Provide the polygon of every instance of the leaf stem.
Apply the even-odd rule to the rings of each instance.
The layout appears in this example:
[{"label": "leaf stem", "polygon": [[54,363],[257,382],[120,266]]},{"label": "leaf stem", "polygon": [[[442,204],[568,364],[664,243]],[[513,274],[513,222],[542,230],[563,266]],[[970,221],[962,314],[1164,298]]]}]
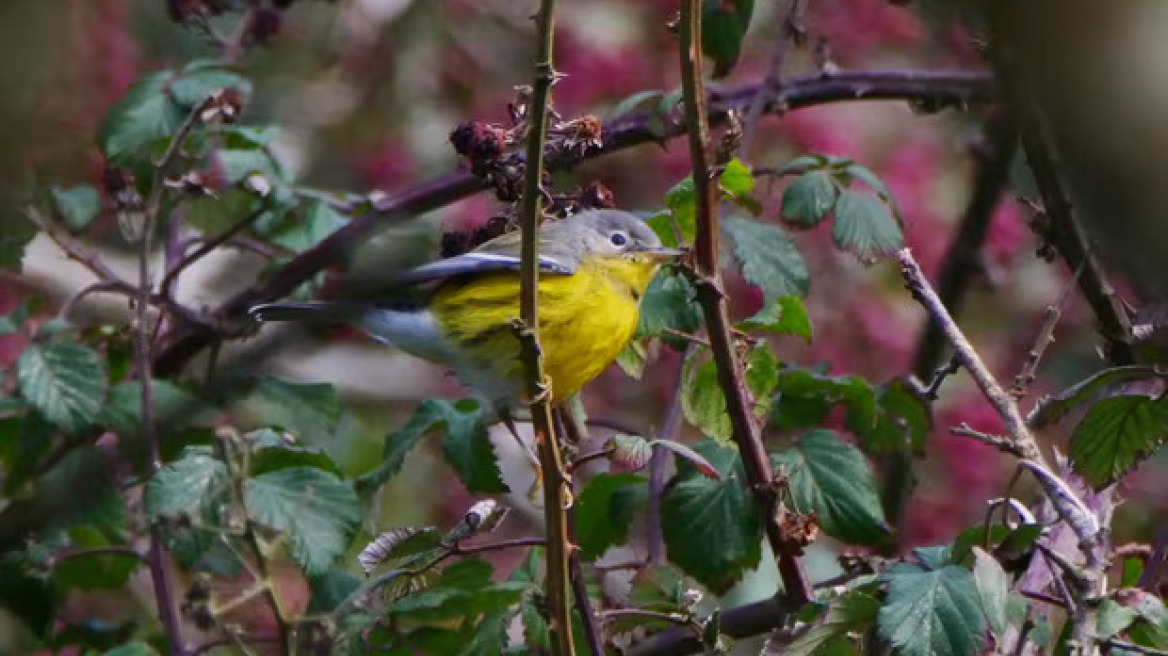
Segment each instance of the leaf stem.
[{"label": "leaf stem", "polygon": [[776,518],[778,499],[769,458],[753,415],[749,394],[744,384],[742,368],[735,355],[728,309],[721,287],[719,256],[719,216],[707,154],[709,146],[709,129],[702,75],[701,36],[701,3],[696,0],[683,0],[680,27],[680,61],[684,106],[696,199],[695,257],[698,299],[703,309],[711,349],[716,365],[718,381],[725,397],[734,439],[744,463],[748,484],[755,499],[766,534],[777,562],[785,593],[799,605],[813,599],[812,588],[795,552],[788,547]]}]

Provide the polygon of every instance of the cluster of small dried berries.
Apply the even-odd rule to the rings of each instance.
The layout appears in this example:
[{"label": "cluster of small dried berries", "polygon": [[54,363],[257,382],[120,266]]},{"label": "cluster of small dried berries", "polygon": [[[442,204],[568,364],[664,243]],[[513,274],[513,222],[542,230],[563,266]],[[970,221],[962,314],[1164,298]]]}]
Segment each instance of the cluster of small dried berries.
[{"label": "cluster of small dried berries", "polygon": [[474,120],[462,123],[451,132],[449,139],[456,152],[470,162],[473,173],[477,176],[485,176],[493,169],[512,144],[512,140],[507,131],[497,126]]},{"label": "cluster of small dried berries", "polygon": [[[447,232],[442,235],[441,244],[441,256],[445,258],[463,254],[490,240],[519,228],[518,218],[513,214],[500,214],[492,217],[478,229],[470,232]],[[544,212],[549,217],[563,218],[588,209],[616,208],[614,193],[599,182],[594,181],[588,185],[573,192],[549,197]]]}]

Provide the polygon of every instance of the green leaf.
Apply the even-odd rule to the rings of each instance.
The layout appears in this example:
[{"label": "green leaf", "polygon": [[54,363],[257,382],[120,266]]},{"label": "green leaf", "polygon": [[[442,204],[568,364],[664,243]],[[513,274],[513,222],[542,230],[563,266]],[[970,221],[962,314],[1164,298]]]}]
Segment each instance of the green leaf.
[{"label": "green leaf", "polygon": [[815,511],[820,526],[826,534],[849,544],[866,545],[875,544],[887,536],[888,530],[883,514],[874,476],[865,457],[857,448],[840,440],[831,430],[815,430],[801,437],[793,447],[774,453],[771,457],[774,468],[788,476],[792,501],[799,512]]},{"label": "green leaf", "polygon": [[278,245],[297,252],[309,249],[347,223],[347,218],[322,201],[311,202],[303,211],[286,212],[281,215],[270,215],[277,218],[269,222],[262,220],[257,222],[257,231]]},{"label": "green leaf", "polygon": [[1168,405],[1151,397],[1135,395],[1106,398],[1092,406],[1073,434],[1070,447],[1070,458],[1075,469],[1097,490],[1106,487],[1127,473],[1163,443],[1168,435]]},{"label": "green leaf", "polygon": [[692,334],[701,326],[702,312],[696,298],[696,291],[687,279],[679,275],[658,275],[650,283],[642,300],[638,325],[634,338],[662,336],[664,341],[678,348],[684,343],[680,338],[672,337],[664,333],[669,329]]},{"label": "green leaf", "polygon": [[[0,232],[0,269],[15,272],[21,271],[26,247],[38,233],[38,229],[35,223],[26,216],[10,214],[3,219],[3,228]],[[0,202],[15,200],[0,196]]]},{"label": "green leaf", "polygon": [[247,219],[262,201],[249,191],[238,188],[228,188],[217,192],[216,196],[204,196],[188,201],[185,206],[184,223],[208,235],[221,234]]},{"label": "green leaf", "polygon": [[767,304],[755,315],[740,322],[737,326],[740,330],[764,330],[776,333],[790,335],[803,338],[809,345],[812,340],[812,327],[810,319],[802,302],[797,296],[782,296]]},{"label": "green leaf", "polygon": [[460,656],[494,656],[504,653],[508,640],[508,625],[515,614],[504,607],[500,610],[486,613],[482,620],[475,626],[472,638],[464,651],[460,652]]},{"label": "green leaf", "polygon": [[702,5],[702,52],[714,62],[713,78],[728,76],[738,59],[743,39],[748,29],[753,11],[754,0],[705,0]]},{"label": "green leaf", "polygon": [[310,602],[306,610],[307,614],[317,614],[330,613],[361,586],[361,578],[339,567],[332,567],[322,574],[308,578],[308,585],[311,592]]},{"label": "green leaf", "polygon": [[[210,408],[192,394],[170,381],[161,379],[153,381],[151,389],[154,401],[154,410],[157,424],[171,431],[187,426],[195,419],[208,416]],[[142,430],[141,395],[141,385],[139,381],[126,381],[111,387],[106,405],[99,414],[98,422],[110,430],[126,437],[140,435]]]},{"label": "green leaf", "polygon": [[509,491],[501,477],[497,461],[484,424],[483,411],[477,402],[470,400],[462,400],[449,405],[446,420],[446,432],[441,448],[447,461],[454,469],[468,491],[474,493],[501,493]]},{"label": "green leaf", "polygon": [[876,391],[862,378],[855,376],[826,376],[811,371],[796,369],[787,369],[780,374],[778,403],[776,411],[772,413],[771,423],[781,430],[791,430],[821,426],[834,406],[842,404],[847,410],[849,429],[855,431],[859,429],[868,430],[875,425],[876,401]]},{"label": "green leaf", "polygon": [[491,582],[490,578],[492,570],[489,564],[475,557],[454,563],[446,568],[434,586],[422,592],[406,596],[389,605],[389,612],[401,619],[416,619],[432,622],[447,619],[469,617],[515,604],[531,584],[524,581]]},{"label": "green leaf", "polygon": [[993,633],[1000,638],[1008,628],[1007,613],[1007,602],[1012,581],[1010,576],[992,556],[979,547],[973,547],[974,560],[973,574],[983,611]]},{"label": "green leaf", "polygon": [[852,161],[836,159],[833,163],[834,168],[842,168],[845,174],[868,185],[888,207],[897,220],[899,226],[902,222],[891,193],[885,184],[870,169]]},{"label": "green leaf", "polygon": [[234,88],[246,98],[251,95],[252,87],[250,81],[233,71],[224,67],[221,62],[214,60],[199,60],[187,64],[178,78],[170,86],[169,90],[177,102],[184,107],[192,108],[200,104],[216,91],[227,88]]},{"label": "green leaf", "polygon": [[399,471],[407,455],[416,443],[428,434],[440,428],[444,423],[450,410],[446,401],[426,400],[419,403],[405,425],[389,434],[386,438],[382,454],[382,462],[374,469],[360,477],[357,482],[358,489],[376,488],[381,486]]},{"label": "green leaf", "polygon": [[318,469],[338,475],[342,474],[341,470],[329,455],[320,448],[311,446],[306,447],[286,444],[259,447],[253,451],[250,463],[250,475],[254,476],[271,471],[304,466]]},{"label": "green leaf", "polygon": [[200,509],[226,490],[227,480],[226,465],[203,450],[189,449],[184,457],[162,468],[152,477],[147,486],[145,496],[145,509],[148,517],[153,521],[165,517],[183,514],[196,514]]},{"label": "green leaf", "polygon": [[334,387],[327,383],[298,383],[271,377],[263,377],[258,382],[252,393],[244,403],[245,407],[256,415],[258,423],[281,427],[310,442],[319,443],[327,441],[334,437],[342,415],[343,410]]},{"label": "green leaf", "polygon": [[224,178],[228,183],[237,184],[252,174],[258,174],[273,182],[283,180],[284,176],[279,164],[270,153],[261,149],[247,148],[249,149],[222,149],[217,151],[215,155],[223,172]]},{"label": "green leaf", "polygon": [[52,198],[57,211],[64,222],[72,231],[77,232],[85,229],[99,214],[101,210],[101,198],[96,189],[88,185],[83,185],[64,190],[54,186],[51,190]]},{"label": "green leaf", "polygon": [[886,205],[877,198],[869,194],[844,189],[835,205],[835,216],[833,224],[833,240],[837,247],[851,253],[863,262],[870,263],[880,256],[888,256],[904,246],[903,233]]},{"label": "green leaf", "polygon": [[756,505],[744,485],[745,475],[736,449],[720,447],[708,438],[694,447],[722,473],[723,481],[709,479],[688,463],[680,462],[677,482],[666,494],[662,502],[662,520],[664,537],[669,558],[690,576],[717,593],[723,593],[747,571],[757,566],[761,557],[761,532]]},{"label": "green leaf", "polygon": [[862,631],[875,622],[879,608],[879,602],[873,595],[864,590],[853,590],[830,601],[825,615],[808,630],[778,652],[790,656],[810,656],[821,653],[820,648],[832,639],[853,632]]},{"label": "green leaf", "polygon": [[[679,227],[684,243],[692,243],[695,237],[696,225],[696,193],[691,175],[680,181],[666,193],[665,202],[671,214],[673,221]],[[667,222],[669,229],[665,231],[672,242],[676,241],[673,237],[672,224]]]},{"label": "green leaf", "polygon": [[26,556],[17,552],[0,554],[0,607],[19,620],[24,622],[33,635],[46,640],[51,635],[54,623],[57,618],[57,608],[61,595],[54,582],[49,578],[34,574]]},{"label": "green leaf", "polygon": [[985,617],[981,609],[974,577],[967,568],[952,565],[933,570],[925,570],[916,565],[902,564],[893,567],[883,577],[888,583],[887,597],[878,614],[879,635],[906,656],[975,656],[984,645]]},{"label": "green leaf", "polygon": [[734,199],[748,195],[756,187],[751,166],[742,162],[737,158],[733,158],[725,166],[719,178],[719,183],[722,190],[729,198]]},{"label": "green leaf", "polygon": [[464,484],[470,491],[489,492],[508,491],[502,481],[495,456],[488,439],[482,410],[478,403],[470,399],[454,402],[439,400],[427,400],[420,403],[404,426],[386,437],[382,463],[358,479],[358,488],[363,490],[378,487],[399,471],[406,456],[416,443],[432,432],[445,429],[446,433],[443,443],[443,451],[449,463],[455,468]]},{"label": "green leaf", "polygon": [[74,342],[54,342],[33,345],[26,349],[17,362],[17,378],[21,394],[48,419],[65,432],[76,434],[92,425],[97,418],[106,395],[106,376],[100,357],[95,351]]},{"label": "green leaf", "polygon": [[1140,616],[1135,610],[1122,605],[1110,598],[1102,600],[1097,619],[1096,633],[1100,639],[1108,639],[1127,629]]},{"label": "green leaf", "polygon": [[157,656],[157,652],[149,644],[139,641],[132,641],[104,652],[101,656]]},{"label": "green leaf", "polygon": [[1045,397],[1039,403],[1028,419],[1037,430],[1060,420],[1072,411],[1104,395],[1114,396],[1127,385],[1154,382],[1164,378],[1154,367],[1142,365],[1129,365],[1131,366],[1116,367],[1100,371],[1057,394]]},{"label": "green leaf", "polygon": [[1144,571],[1145,567],[1145,563],[1140,557],[1132,556],[1127,556],[1122,559],[1121,564],[1121,578],[1119,583],[1119,587],[1132,587],[1136,586]]},{"label": "green leaf", "polygon": [[906,453],[923,456],[925,451],[925,442],[933,427],[931,404],[902,379],[894,379],[875,390],[875,405],[873,413],[859,412],[848,416],[848,428],[857,435],[861,447],[869,454]]},{"label": "green leaf", "polygon": [[[707,434],[725,443],[731,439],[733,433],[726,400],[717,378],[716,363],[711,358],[695,368],[696,355],[687,360],[682,400],[683,413],[687,420]],[[766,416],[770,411],[772,401],[771,394],[779,380],[778,363],[766,342],[759,342],[749,353],[745,368],[744,380],[754,400],[753,413],[759,417]]]},{"label": "green leaf", "polygon": [[810,278],[804,260],[790,237],[778,226],[735,216],[726,216],[722,223],[723,229],[729,237],[732,250],[740,265],[744,279],[762,289],[766,303],[784,296],[805,297],[809,288]]},{"label": "green leaf", "polygon": [[643,340],[631,339],[617,355],[616,363],[626,375],[635,380],[640,380],[644,372],[648,357],[647,348]]},{"label": "green leaf", "polygon": [[351,485],[328,472],[310,467],[293,467],[269,472],[250,478],[245,483],[244,494],[246,509],[256,521],[273,529],[286,532],[291,543],[291,554],[309,576],[325,572],[346,548],[349,535],[360,518],[358,499]]},{"label": "green leaf", "polygon": [[616,474],[600,473],[587,483],[577,500],[574,519],[577,543],[580,548],[580,557],[587,562],[597,559],[610,547],[624,542],[627,538],[629,526],[637,510],[649,498],[646,478],[633,474]]},{"label": "green leaf", "polygon": [[173,71],[159,71],[140,78],[108,112],[99,131],[98,142],[108,159],[124,162],[127,156],[135,154],[152,142],[170,136],[178,130],[189,108],[185,109],[168,94],[168,86],[174,78]]},{"label": "green leaf", "polygon": [[5,475],[3,493],[10,497],[14,496],[24,485],[38,476],[39,467],[52,448],[55,428],[37,412],[29,412],[24,414],[0,419],[0,463]]},{"label": "green leaf", "polygon": [[782,220],[799,227],[809,228],[815,226],[825,218],[835,205],[839,190],[831,174],[824,170],[814,170],[799,176],[785,191],[782,198],[780,214]]}]

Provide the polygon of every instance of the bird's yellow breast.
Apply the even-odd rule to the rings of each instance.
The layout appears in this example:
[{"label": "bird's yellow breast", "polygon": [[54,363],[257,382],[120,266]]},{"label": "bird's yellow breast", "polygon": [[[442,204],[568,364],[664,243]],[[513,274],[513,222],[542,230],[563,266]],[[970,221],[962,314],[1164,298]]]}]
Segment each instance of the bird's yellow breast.
[{"label": "bird's yellow breast", "polygon": [[[542,275],[539,281],[540,342],[544,353],[545,373],[551,378],[553,401],[562,401],[576,392],[608,366],[631,338],[637,326],[640,299],[657,268],[656,262],[611,258],[584,262],[573,275]],[[460,354],[461,364],[455,368],[465,382],[489,398],[504,402],[515,399],[522,387],[524,373],[519,357],[519,345],[510,324],[519,314],[519,276],[517,272],[500,272],[447,281],[437,289],[429,304],[441,331]]]}]

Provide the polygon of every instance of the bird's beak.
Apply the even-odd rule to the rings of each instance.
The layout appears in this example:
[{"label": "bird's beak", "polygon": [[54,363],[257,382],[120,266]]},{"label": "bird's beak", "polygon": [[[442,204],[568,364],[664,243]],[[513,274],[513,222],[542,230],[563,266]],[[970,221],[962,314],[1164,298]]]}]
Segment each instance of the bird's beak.
[{"label": "bird's beak", "polygon": [[681,256],[684,252],[678,249],[666,248],[654,248],[645,250],[644,254],[648,256],[652,259],[659,262],[663,262],[671,260]]}]

